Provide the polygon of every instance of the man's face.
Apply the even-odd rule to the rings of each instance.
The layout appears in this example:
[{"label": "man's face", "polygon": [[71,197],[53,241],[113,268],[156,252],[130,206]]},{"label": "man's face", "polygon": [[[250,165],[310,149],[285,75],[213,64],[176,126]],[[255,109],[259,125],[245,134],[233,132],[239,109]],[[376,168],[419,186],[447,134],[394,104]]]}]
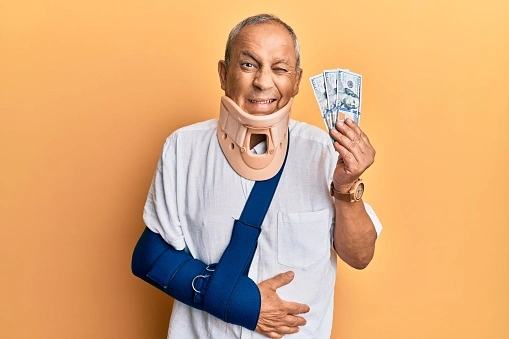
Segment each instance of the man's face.
[{"label": "man's face", "polygon": [[359,101],[357,98],[347,95],[343,100],[343,102],[347,108],[352,109],[357,109],[359,106]]},{"label": "man's face", "polygon": [[232,99],[240,108],[247,113],[255,115],[268,115],[284,107],[292,97],[297,95],[302,72],[296,70],[296,61],[295,48],[290,34],[282,25],[274,23],[264,23],[242,28],[231,48],[231,55],[230,64],[228,68],[223,60],[219,62],[218,68],[221,84],[221,88],[225,91],[225,95]]}]

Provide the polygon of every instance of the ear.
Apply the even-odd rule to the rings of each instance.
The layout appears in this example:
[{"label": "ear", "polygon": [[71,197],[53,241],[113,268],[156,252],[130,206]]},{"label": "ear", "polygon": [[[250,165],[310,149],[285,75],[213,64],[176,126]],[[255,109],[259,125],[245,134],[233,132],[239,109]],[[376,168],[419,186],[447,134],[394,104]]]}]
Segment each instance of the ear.
[{"label": "ear", "polygon": [[301,68],[298,72],[297,70],[296,79],[296,81],[294,85],[293,94],[293,96],[296,96],[298,94],[299,90],[300,83],[302,76],[303,71]]},{"label": "ear", "polygon": [[224,60],[220,60],[218,63],[218,73],[222,90],[225,91],[226,89],[226,82],[227,72],[227,68],[226,64]]}]

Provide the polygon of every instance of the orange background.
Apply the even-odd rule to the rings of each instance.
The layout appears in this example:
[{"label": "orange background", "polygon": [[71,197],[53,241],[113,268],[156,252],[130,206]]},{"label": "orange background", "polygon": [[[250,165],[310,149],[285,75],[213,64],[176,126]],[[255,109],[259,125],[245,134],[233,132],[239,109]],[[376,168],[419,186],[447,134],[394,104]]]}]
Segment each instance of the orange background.
[{"label": "orange background", "polygon": [[333,338],[509,338],[509,297],[509,177],[509,2],[505,0],[467,1],[462,0],[322,1],[305,2],[262,0],[245,4],[232,1],[125,1],[3,0],[0,4],[0,223],[2,233],[0,239],[0,338],[165,338],[172,303],[170,298],[130,274],[130,260],[133,247],[143,227],[142,208],[164,138],[178,127],[217,116],[221,92],[216,71],[230,29],[246,16],[262,12],[275,13],[295,28],[302,46],[303,84],[294,104],[293,117],[323,127],[308,78],[328,68],[345,67],[364,75],[362,126],[378,151],[374,166],[363,176],[367,184],[366,200],[374,206],[385,227],[377,246],[375,258],[365,271],[357,271],[339,263]]}]

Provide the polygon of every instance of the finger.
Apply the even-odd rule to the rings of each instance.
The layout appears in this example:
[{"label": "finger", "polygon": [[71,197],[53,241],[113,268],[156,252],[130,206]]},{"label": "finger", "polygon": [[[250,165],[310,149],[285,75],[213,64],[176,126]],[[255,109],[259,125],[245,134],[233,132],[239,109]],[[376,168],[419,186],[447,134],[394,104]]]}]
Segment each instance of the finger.
[{"label": "finger", "polygon": [[286,315],[286,316],[277,320],[277,322],[267,321],[258,322],[256,327],[256,331],[272,338],[273,334],[276,338],[278,334],[283,335],[288,334],[295,333],[299,331],[299,326],[304,326],[307,322],[303,317],[290,315]]},{"label": "finger", "polygon": [[293,334],[299,332],[300,328],[296,326],[292,327],[288,326],[281,326],[277,328],[276,331],[281,334]]},{"label": "finger", "polygon": [[364,133],[361,129],[361,136],[364,141],[367,145],[371,146],[371,143],[366,133]]},{"label": "finger", "polygon": [[294,276],[294,272],[290,271],[282,273],[281,273],[277,275],[262,282],[263,284],[267,284],[272,290],[276,290],[278,288],[288,284],[293,280]]},{"label": "finger", "polygon": [[[350,149],[351,141],[347,137],[343,135],[338,137],[334,143],[334,149],[340,154],[344,164],[346,170],[347,169],[353,167],[361,159],[362,153],[359,148]],[[339,131],[334,133],[339,134]]]},{"label": "finger", "polygon": [[[307,324],[307,322],[305,318],[298,316],[288,315],[278,320],[277,323],[267,324],[266,324],[262,327],[265,327],[265,331],[273,331],[277,329],[286,328],[297,328],[301,326],[303,326]],[[280,332],[279,329],[278,332]]]},{"label": "finger", "polygon": [[287,334],[292,334],[296,333],[300,331],[299,327],[281,326],[277,327],[267,331],[263,331],[263,330],[257,328],[257,331],[272,339],[275,339],[282,338]]},{"label": "finger", "polygon": [[341,145],[356,156],[357,159],[365,152],[366,146],[363,140],[358,136],[352,135],[353,140],[348,137],[344,132],[336,130],[337,129],[332,129],[330,134],[334,135],[334,139]]},{"label": "finger", "polygon": [[373,158],[375,154],[376,153],[366,133],[364,133],[360,127],[352,120],[350,119],[346,119],[345,122],[356,134],[360,136],[360,137],[364,143],[365,144],[363,152],[366,153],[372,154]]},{"label": "finger", "polygon": [[308,305],[300,303],[287,301],[283,301],[283,305],[287,312],[287,313],[292,315],[308,313],[310,311],[310,307]]},{"label": "finger", "polygon": [[344,124],[348,126],[351,129],[357,134],[359,134],[363,131],[359,128],[361,127],[351,119],[350,118],[346,118],[344,122]]},{"label": "finger", "polygon": [[288,326],[292,327],[303,326],[307,324],[307,320],[303,317],[301,316],[291,315],[287,315],[283,320],[281,323],[281,325]]},{"label": "finger", "polygon": [[259,333],[261,333],[271,339],[279,339],[283,338],[284,335],[279,333],[275,331],[273,331],[267,332],[263,331]]},{"label": "finger", "polygon": [[352,152],[357,148],[362,152],[364,152],[366,147],[366,143],[362,136],[363,132],[352,120],[346,119],[344,123],[339,121],[336,124],[336,129],[343,135],[347,137],[342,139],[344,146]]}]

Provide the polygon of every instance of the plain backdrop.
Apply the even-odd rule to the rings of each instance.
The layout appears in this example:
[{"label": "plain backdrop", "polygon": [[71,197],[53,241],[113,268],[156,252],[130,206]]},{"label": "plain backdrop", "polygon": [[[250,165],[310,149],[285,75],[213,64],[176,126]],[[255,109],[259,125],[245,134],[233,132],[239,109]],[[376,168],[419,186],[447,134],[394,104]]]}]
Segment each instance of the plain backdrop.
[{"label": "plain backdrop", "polygon": [[385,228],[378,242],[375,257],[369,267],[361,272],[338,263],[333,339],[509,338],[509,296],[509,175],[509,2],[505,0],[467,1],[463,0],[309,1],[132,1],[1,0],[0,5],[0,321],[0,338],[165,338],[173,300],[130,274],[131,252],[144,227],[141,214],[163,140],[178,127],[218,116],[220,92],[216,61],[223,58],[226,37],[233,26],[247,16],[263,12],[275,13],[294,27],[302,47],[303,82],[293,107],[293,118],[324,128],[308,77],[330,68],[348,68],[363,75],[363,114],[361,124],[377,150],[376,162],[364,175],[366,187],[365,199],[375,208]]}]

